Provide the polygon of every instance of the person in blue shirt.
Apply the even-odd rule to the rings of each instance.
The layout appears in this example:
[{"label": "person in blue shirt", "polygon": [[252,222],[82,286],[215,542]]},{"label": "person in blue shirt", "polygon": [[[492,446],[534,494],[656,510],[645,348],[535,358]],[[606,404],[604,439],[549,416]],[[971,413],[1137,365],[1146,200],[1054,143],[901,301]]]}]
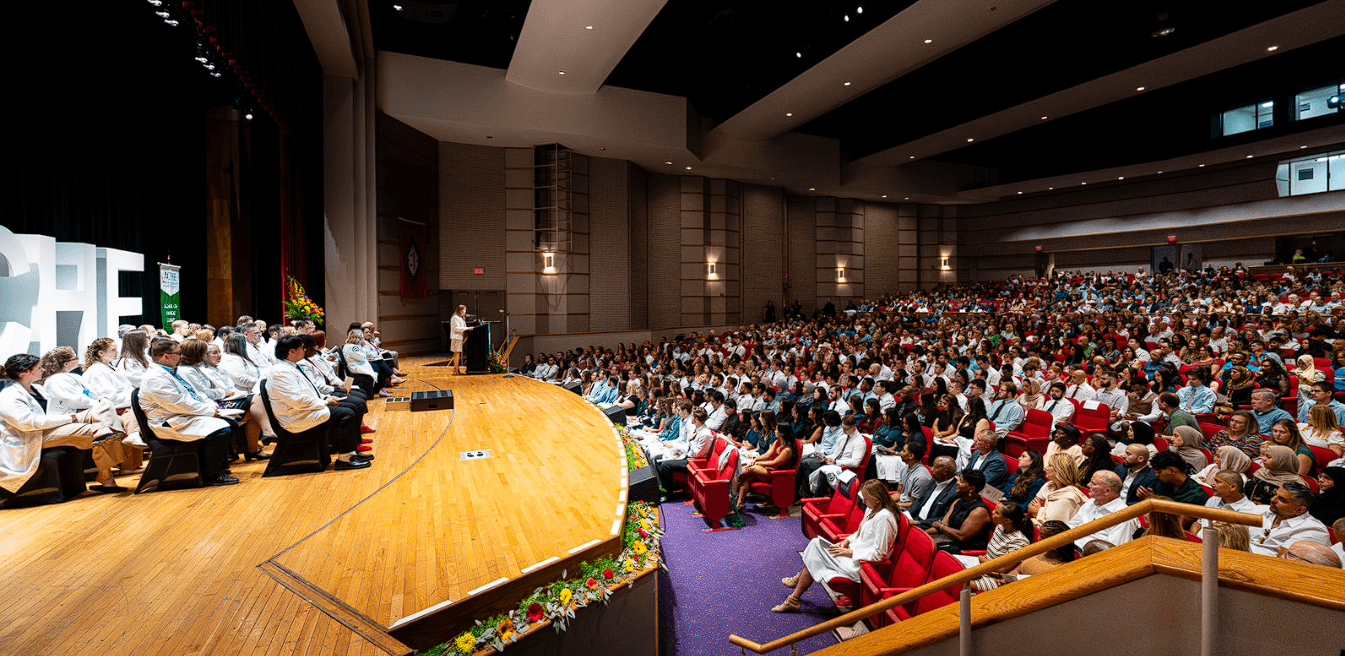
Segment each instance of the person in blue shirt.
[{"label": "person in blue shirt", "polygon": [[1310,408],[1318,404],[1325,404],[1332,409],[1336,416],[1338,425],[1345,425],[1345,405],[1338,401],[1334,400],[1334,385],[1323,380],[1313,384],[1311,390],[1311,399],[1299,403],[1298,423],[1306,423]]},{"label": "person in blue shirt", "polygon": [[1212,413],[1217,399],[1215,394],[1206,384],[1207,375],[1202,369],[1196,368],[1187,372],[1188,385],[1177,391],[1180,402],[1180,407],[1193,415],[1208,414]]},{"label": "person in blue shirt", "polygon": [[1257,421],[1257,434],[1269,437],[1271,428],[1276,421],[1283,419],[1294,419],[1288,412],[1276,406],[1276,393],[1270,390],[1262,388],[1254,391],[1251,398],[1252,412]]}]

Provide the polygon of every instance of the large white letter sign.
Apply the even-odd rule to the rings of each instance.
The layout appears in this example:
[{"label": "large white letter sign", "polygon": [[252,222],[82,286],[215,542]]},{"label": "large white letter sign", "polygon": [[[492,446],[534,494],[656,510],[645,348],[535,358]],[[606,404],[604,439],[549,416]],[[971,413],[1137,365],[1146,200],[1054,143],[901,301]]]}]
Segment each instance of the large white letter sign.
[{"label": "large white letter sign", "polygon": [[89,244],[56,242],[54,238],[38,235],[17,235],[0,225],[0,359],[16,353],[41,354],[59,345],[70,346],[78,351],[99,336],[114,336],[119,316],[142,314],[142,299],[118,297],[117,283],[119,271],[143,271],[143,255],[112,249],[101,249]]}]

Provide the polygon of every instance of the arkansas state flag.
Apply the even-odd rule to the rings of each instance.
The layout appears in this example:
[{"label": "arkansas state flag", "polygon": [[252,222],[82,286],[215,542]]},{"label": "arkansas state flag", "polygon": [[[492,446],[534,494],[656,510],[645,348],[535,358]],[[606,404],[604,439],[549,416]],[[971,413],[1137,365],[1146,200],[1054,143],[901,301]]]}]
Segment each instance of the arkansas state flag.
[{"label": "arkansas state flag", "polygon": [[426,228],[425,224],[404,220],[399,220],[400,257],[401,261],[400,292],[401,297],[423,297],[429,295],[426,274],[425,260]]}]

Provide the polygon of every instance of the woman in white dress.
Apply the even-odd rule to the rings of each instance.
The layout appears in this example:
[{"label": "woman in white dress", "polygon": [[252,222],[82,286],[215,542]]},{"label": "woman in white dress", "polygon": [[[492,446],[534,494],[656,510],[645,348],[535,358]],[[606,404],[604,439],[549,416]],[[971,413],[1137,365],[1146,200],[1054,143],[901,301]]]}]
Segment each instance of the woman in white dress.
[{"label": "woman in white dress", "polygon": [[842,577],[859,582],[860,561],[881,561],[889,556],[899,529],[897,515],[899,511],[885,483],[874,478],[862,484],[858,498],[868,509],[857,533],[833,545],[820,537],[811,540],[802,556],[805,567],[796,575],[782,579],[782,583],[794,589],[792,593],[771,611],[780,613],[800,611],[800,597],[815,580],[829,581],[834,578]]},{"label": "woman in white dress", "polygon": [[99,485],[91,488],[99,492],[118,492],[126,490],[116,485],[111,469],[125,458],[121,441],[126,434],[116,428],[118,421],[110,404],[102,404],[98,409],[48,415],[46,397],[37,381],[43,374],[38,357],[28,354],[18,354],[9,358],[4,365],[5,376],[15,382],[0,390],[0,487],[10,492],[17,492],[36,472],[43,448],[69,446],[82,450],[91,450],[98,472],[96,479]]},{"label": "woman in white dress", "polygon": [[460,373],[460,362],[462,347],[466,332],[475,329],[466,326],[465,318],[467,311],[466,305],[459,305],[451,319],[450,326],[450,350],[452,354],[452,364],[454,374]]}]

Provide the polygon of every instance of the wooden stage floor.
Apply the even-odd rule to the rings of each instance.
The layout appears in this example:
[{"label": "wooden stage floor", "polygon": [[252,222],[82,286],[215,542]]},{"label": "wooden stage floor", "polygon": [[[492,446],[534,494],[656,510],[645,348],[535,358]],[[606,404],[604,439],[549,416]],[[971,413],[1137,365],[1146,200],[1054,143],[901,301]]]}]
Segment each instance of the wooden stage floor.
[{"label": "wooden stage floor", "polygon": [[[521,574],[530,565],[611,543],[614,521],[623,517],[626,485],[623,455],[608,421],[580,397],[552,385],[520,377],[450,375],[431,358],[403,358],[410,382],[392,391],[401,394],[439,388],[454,390],[456,410],[413,413],[371,401],[367,423],[377,428],[371,469],[262,478],[265,462],[233,463],[238,486],[113,495],[88,494],[63,504],[25,509],[0,509],[0,629],[0,654],[383,654],[402,646],[380,631],[417,612],[451,601],[456,608],[470,592],[504,578],[528,585],[513,598],[522,598],[537,585]],[[489,448],[494,458],[461,462],[458,452]],[[134,489],[138,476],[125,476],[118,483]]]}]

